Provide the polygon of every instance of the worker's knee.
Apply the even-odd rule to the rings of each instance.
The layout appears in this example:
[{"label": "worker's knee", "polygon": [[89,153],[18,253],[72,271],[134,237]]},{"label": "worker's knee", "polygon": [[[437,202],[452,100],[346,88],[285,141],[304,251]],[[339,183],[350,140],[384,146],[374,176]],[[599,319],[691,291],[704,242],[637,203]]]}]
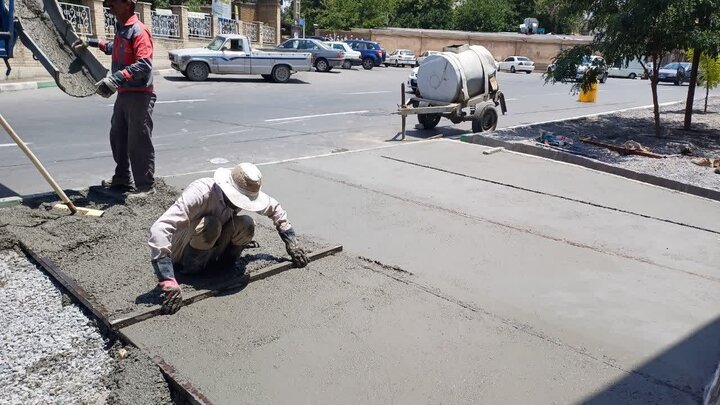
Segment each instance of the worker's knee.
[{"label": "worker's knee", "polygon": [[243,246],[251,241],[254,236],[255,228],[255,223],[253,219],[249,216],[245,215],[240,215],[233,218],[233,222],[235,229],[235,231],[231,240],[233,245],[239,246]]},{"label": "worker's knee", "polygon": [[198,250],[209,250],[215,245],[222,231],[222,224],[218,218],[214,216],[207,216],[202,218],[195,228],[194,230],[194,234],[189,245]]}]

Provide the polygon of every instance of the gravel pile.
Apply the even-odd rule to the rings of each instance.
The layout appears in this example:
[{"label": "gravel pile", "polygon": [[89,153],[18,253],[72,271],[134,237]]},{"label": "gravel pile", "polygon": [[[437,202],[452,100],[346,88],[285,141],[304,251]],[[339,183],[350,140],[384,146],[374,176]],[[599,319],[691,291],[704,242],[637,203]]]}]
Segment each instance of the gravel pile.
[{"label": "gravel pile", "polygon": [[103,381],[114,369],[114,361],[105,348],[107,342],[81,310],[64,297],[48,278],[25,258],[12,251],[1,251],[0,256],[0,347],[0,403],[7,404],[52,403],[104,403],[109,393]]},{"label": "gravel pile", "polygon": [[[713,190],[720,190],[720,177],[712,168],[695,165],[691,160],[699,158],[720,159],[720,99],[714,97],[709,104],[707,114],[696,112],[693,116],[693,130],[687,131],[683,130],[684,106],[674,105],[661,108],[661,117],[662,133],[660,137],[655,135],[652,109],[638,109],[614,114],[501,130],[481,135],[505,141],[526,143],[543,147],[535,141],[544,131],[568,138],[571,144],[560,146],[561,149],[609,164],[637,172],[650,174]],[[601,142],[621,146],[627,141],[635,141],[655,153],[666,155],[668,157],[657,159],[634,155],[622,156],[605,148],[582,143],[580,139],[590,137]],[[702,106],[702,102],[696,102],[696,107]]]}]

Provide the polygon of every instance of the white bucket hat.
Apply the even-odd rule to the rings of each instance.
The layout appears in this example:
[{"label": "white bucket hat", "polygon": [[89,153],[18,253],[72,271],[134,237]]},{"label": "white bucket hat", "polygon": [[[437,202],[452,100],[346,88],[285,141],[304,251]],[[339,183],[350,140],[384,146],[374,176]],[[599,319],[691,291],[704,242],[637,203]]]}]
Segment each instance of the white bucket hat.
[{"label": "white bucket hat", "polygon": [[233,205],[241,209],[249,211],[256,212],[266,209],[269,204],[270,200],[269,196],[261,191],[262,181],[262,176],[260,171],[255,165],[246,162],[238,165],[231,169],[221,168],[216,170],[214,174],[214,180],[220,187],[225,195]]}]

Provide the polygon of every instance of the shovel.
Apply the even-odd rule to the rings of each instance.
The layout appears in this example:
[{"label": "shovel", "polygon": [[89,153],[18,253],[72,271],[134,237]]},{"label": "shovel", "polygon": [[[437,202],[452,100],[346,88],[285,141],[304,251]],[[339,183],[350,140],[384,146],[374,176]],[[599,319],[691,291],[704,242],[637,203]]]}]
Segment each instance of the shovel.
[{"label": "shovel", "polygon": [[22,151],[23,151],[61,199],[64,204],[57,204],[52,208],[67,209],[73,214],[76,214],[99,217],[103,215],[105,211],[87,208],[80,208],[75,206],[40,162],[33,153],[15,132],[0,113],[0,124],[11,137]]}]

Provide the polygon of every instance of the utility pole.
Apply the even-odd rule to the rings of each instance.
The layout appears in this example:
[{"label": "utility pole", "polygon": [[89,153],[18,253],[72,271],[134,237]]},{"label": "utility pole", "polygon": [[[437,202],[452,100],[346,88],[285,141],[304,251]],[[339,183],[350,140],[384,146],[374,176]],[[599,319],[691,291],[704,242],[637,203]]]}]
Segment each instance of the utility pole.
[{"label": "utility pole", "polygon": [[300,0],[293,0],[294,23],[292,29],[292,34],[293,38],[298,38],[300,35],[300,29],[301,31],[300,22]]}]

